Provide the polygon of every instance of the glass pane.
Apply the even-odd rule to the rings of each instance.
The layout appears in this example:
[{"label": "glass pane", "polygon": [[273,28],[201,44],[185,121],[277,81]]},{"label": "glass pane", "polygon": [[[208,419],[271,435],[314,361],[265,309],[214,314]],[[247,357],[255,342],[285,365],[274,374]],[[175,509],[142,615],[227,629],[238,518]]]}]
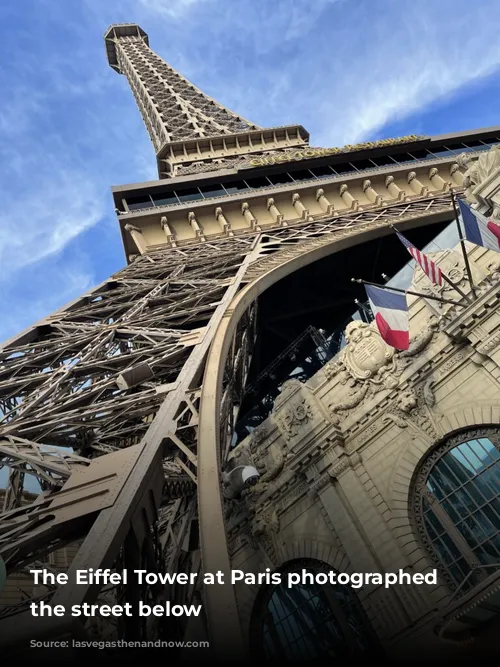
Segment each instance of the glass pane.
[{"label": "glass pane", "polygon": [[378,156],[380,157],[375,157],[371,158],[371,161],[377,166],[393,165],[396,162],[389,156]]},{"label": "glass pane", "polygon": [[[285,583],[274,588],[263,613],[266,622],[262,624],[261,644],[267,658],[284,654],[287,658],[295,660],[307,660],[313,658],[336,657],[374,650],[374,640],[367,618],[354,592],[350,587],[312,584],[296,586],[288,590]],[[325,570],[312,568],[306,568],[313,572]]]},{"label": "glass pane", "polygon": [[[331,166],[326,165],[322,167],[314,167],[310,170],[315,176],[320,177],[331,176],[333,173]],[[292,174],[293,176],[293,171]]]},{"label": "glass pane", "polygon": [[[461,583],[471,570],[466,563],[476,561],[484,565],[500,564],[500,453],[497,446],[487,436],[463,442],[444,454],[431,471],[427,480],[427,488],[436,499],[437,507],[424,501],[424,518],[426,529],[437,554],[457,583]],[[464,589],[468,589],[490,573],[490,571],[478,569],[474,577],[470,576]],[[440,512],[445,512],[451,523],[436,519]],[[446,532],[441,535],[439,531],[441,524],[446,527]]]},{"label": "glass pane", "polygon": [[271,183],[266,177],[262,177],[258,178],[248,179],[246,182],[248,187],[258,189],[264,187],[268,187],[272,184]]},{"label": "glass pane", "polygon": [[165,193],[154,195],[152,196],[153,201],[156,206],[163,206],[178,203],[178,200],[174,192]]},{"label": "glass pane", "polygon": [[301,170],[299,171],[290,172],[290,176],[294,179],[292,180],[296,181],[310,180],[316,177],[308,170]]},{"label": "glass pane", "polygon": [[229,183],[224,183],[223,186],[225,190],[228,194],[231,194],[239,192],[244,190],[248,190],[249,186],[243,181],[239,181],[235,182]]},{"label": "glass pane", "polygon": [[269,175],[269,179],[273,185],[281,184],[285,183],[292,182],[292,178],[287,172],[283,172],[285,173]]},{"label": "glass pane", "polygon": [[490,137],[483,138],[480,140],[486,144],[492,145],[500,142],[500,138],[498,137],[493,137]]},{"label": "glass pane", "polygon": [[190,201],[195,200],[202,199],[202,195],[198,189],[199,188],[189,188],[191,189],[177,190],[176,193],[180,201]]},{"label": "glass pane", "polygon": [[359,170],[372,169],[376,166],[368,159],[364,160],[357,160],[353,161],[353,165]]},{"label": "glass pane", "polygon": [[414,161],[412,157],[409,153],[403,153],[399,154],[395,154],[390,156],[398,163],[404,163]]},{"label": "glass pane", "polygon": [[343,163],[345,164],[338,164],[332,165],[333,169],[335,170],[337,174],[347,173],[356,171],[356,170],[352,164],[348,163]]},{"label": "glass pane", "polygon": [[221,184],[212,184],[210,185],[206,185],[200,186],[199,190],[200,190],[205,198],[224,196],[226,192]]},{"label": "glass pane", "polygon": [[126,200],[129,210],[136,210],[144,208],[152,207],[153,205],[152,201],[149,195],[145,196],[127,198]]},{"label": "glass pane", "polygon": [[439,158],[444,157],[450,157],[453,153],[445,147],[432,147],[431,150],[434,155]]},{"label": "glass pane", "polygon": [[409,155],[417,160],[433,159],[435,156],[427,150],[425,149],[422,149],[418,150],[411,150],[409,154],[411,154]]},{"label": "glass pane", "polygon": [[464,144],[469,147],[475,147],[483,145],[481,144],[483,143],[479,140],[469,139],[465,141]]}]

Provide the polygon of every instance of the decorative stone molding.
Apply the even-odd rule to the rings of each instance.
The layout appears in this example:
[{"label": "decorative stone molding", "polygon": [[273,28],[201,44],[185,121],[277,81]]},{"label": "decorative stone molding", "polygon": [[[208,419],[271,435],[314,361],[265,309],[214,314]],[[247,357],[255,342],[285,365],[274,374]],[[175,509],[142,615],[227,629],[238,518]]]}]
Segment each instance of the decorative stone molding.
[{"label": "decorative stone molding", "polygon": [[324,213],[331,215],[334,213],[334,205],[330,203],[328,199],[325,195],[323,189],[320,188],[316,190],[316,199]]},{"label": "decorative stone molding", "polygon": [[287,224],[284,220],[284,216],[280,212],[275,203],[274,198],[267,198],[267,208],[269,212],[273,218],[274,222],[286,228]]},{"label": "decorative stone molding", "polygon": [[407,179],[410,186],[415,193],[421,196],[426,196],[428,193],[428,188],[424,186],[418,178],[415,171],[410,171],[407,176]]},{"label": "decorative stone molding", "polygon": [[311,406],[307,403],[306,399],[302,399],[285,412],[278,418],[276,420],[280,429],[286,440],[290,440],[300,432],[300,431],[313,417]]},{"label": "decorative stone molding", "polygon": [[339,360],[325,365],[324,372],[327,378],[332,379],[336,377],[340,386],[348,389],[340,392],[342,399],[329,404],[331,420],[333,424],[338,425],[354,410],[367,400],[383,389],[390,390],[398,387],[401,375],[407,366],[413,362],[414,357],[421,353],[431,342],[440,325],[437,318],[433,318],[415,339],[408,350],[397,352],[383,341],[375,324],[368,325],[358,321],[350,323],[346,329],[347,344]]},{"label": "decorative stone molding", "polygon": [[370,179],[366,179],[363,183],[362,188],[363,186],[363,191],[365,195],[372,204],[377,205],[381,205],[383,201],[382,196],[377,193],[372,186]]},{"label": "decorative stone molding", "polygon": [[[447,435],[478,424],[500,424],[500,376],[493,359],[500,354],[500,261],[483,249],[474,249],[470,255],[478,298],[470,305],[462,303],[437,315],[428,300],[412,300],[409,304],[411,343],[408,350],[398,352],[383,342],[374,323],[353,322],[345,329],[346,347],[305,385],[294,379],[284,383],[269,418],[232,452],[240,465],[244,457],[261,471],[261,482],[244,496],[231,521],[231,541],[235,531],[248,536],[239,540],[237,563],[255,558],[256,567],[272,566],[296,555],[289,546],[303,541],[306,557],[311,549],[309,527],[332,536],[332,544],[342,545],[353,564],[363,543],[368,558],[376,555],[374,570],[394,571],[411,567],[414,572],[428,571],[432,564],[418,543],[409,508],[410,495],[419,465]],[[430,592],[409,593],[404,587],[393,594],[389,634],[423,623],[449,591],[444,580]],[[436,261],[461,287],[466,275],[460,261],[460,250],[435,253]],[[365,602],[379,601],[378,592],[364,589]],[[415,273],[416,286],[421,293],[425,278]],[[409,605],[408,617],[399,620],[401,605]],[[361,541],[355,528],[363,525]],[[393,540],[393,550],[385,547]]]},{"label": "decorative stone molding", "polygon": [[366,379],[372,377],[384,366],[390,363],[393,359],[395,350],[384,342],[376,326],[367,324],[359,321],[353,321],[348,324],[345,331],[345,336],[347,343],[342,359],[352,376],[361,379]]},{"label": "decorative stone molding", "polygon": [[162,229],[165,234],[167,238],[167,242],[169,243],[170,247],[174,248],[177,247],[176,237],[174,233],[168,223],[168,220],[166,216],[162,216],[160,222]]},{"label": "decorative stone molding", "polygon": [[129,232],[140,254],[143,255],[147,252],[147,246],[146,241],[141,230],[137,227],[127,222],[124,227],[125,230]]},{"label": "decorative stone molding", "polygon": [[500,149],[499,145],[494,145],[489,150],[482,153],[478,157],[467,154],[461,154],[457,160],[460,166],[465,169],[463,177],[463,185],[465,189],[465,197],[473,207],[483,214],[498,219],[500,218]]},{"label": "decorative stone molding", "polygon": [[429,170],[429,179],[435,189],[445,191],[449,189],[451,185],[451,183],[445,181],[439,174],[438,168],[434,167]]},{"label": "decorative stone molding", "polygon": [[258,221],[253,215],[249,206],[248,202],[243,202],[241,205],[241,210],[244,217],[247,223],[251,228],[253,230],[257,231],[261,231],[261,227],[258,225]]},{"label": "decorative stone molding", "polygon": [[250,525],[250,531],[251,535],[258,547],[270,561],[274,567],[278,567],[282,560],[282,545],[279,538],[280,522],[275,508],[267,511],[261,511],[256,513]]},{"label": "decorative stone molding", "polygon": [[297,213],[301,218],[305,220],[309,217],[309,212],[301,201],[299,192],[292,195],[292,202],[295,209]]},{"label": "decorative stone molding", "polygon": [[188,213],[188,220],[197,238],[201,241],[206,241],[203,230],[196,218],[196,214],[192,211]]},{"label": "decorative stone molding", "polygon": [[453,182],[460,187],[464,186],[463,185],[463,175],[461,171],[460,170],[460,165],[457,163],[453,163],[450,167],[449,172],[450,170],[450,175]]},{"label": "decorative stone molding", "polygon": [[395,401],[382,418],[384,422],[392,422],[401,429],[405,429],[412,425],[416,429],[426,434],[430,439],[435,440],[439,437],[429,410],[434,404],[434,401],[431,389],[431,384],[427,382],[427,385],[419,385],[417,389],[409,388],[399,394]]},{"label": "decorative stone molding", "polygon": [[329,474],[331,478],[338,479],[346,470],[353,469],[362,463],[362,459],[360,454],[357,452],[353,452],[350,456],[346,456],[340,460],[338,464],[334,466],[329,470]]},{"label": "decorative stone molding", "polygon": [[359,201],[354,198],[349,191],[347,184],[342,184],[339,189],[339,193],[345,205],[353,211],[363,210],[362,209],[359,204]]},{"label": "decorative stone molding", "polygon": [[220,226],[223,233],[230,237],[234,235],[230,224],[224,216],[223,211],[221,207],[216,207],[214,213],[216,219]]},{"label": "decorative stone molding", "polygon": [[407,197],[406,193],[395,183],[395,179],[392,175],[388,175],[385,180],[385,185],[389,193],[390,197],[399,201],[404,201]]}]

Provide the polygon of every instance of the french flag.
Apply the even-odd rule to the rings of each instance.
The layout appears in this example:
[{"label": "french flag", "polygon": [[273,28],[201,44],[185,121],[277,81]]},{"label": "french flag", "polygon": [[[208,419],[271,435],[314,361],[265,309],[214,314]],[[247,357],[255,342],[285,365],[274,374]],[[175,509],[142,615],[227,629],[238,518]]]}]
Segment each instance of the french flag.
[{"label": "french flag", "polygon": [[409,332],[408,313],[406,299],[406,295],[392,292],[376,287],[365,285],[366,292],[369,299],[372,311],[375,317],[375,321],[382,338],[389,345],[400,350],[405,350],[409,348]]},{"label": "french flag", "polygon": [[460,199],[457,199],[460,211],[460,215],[463,222],[465,233],[467,240],[475,244],[500,253],[500,225],[490,220],[481,214],[472,210],[466,202]]}]

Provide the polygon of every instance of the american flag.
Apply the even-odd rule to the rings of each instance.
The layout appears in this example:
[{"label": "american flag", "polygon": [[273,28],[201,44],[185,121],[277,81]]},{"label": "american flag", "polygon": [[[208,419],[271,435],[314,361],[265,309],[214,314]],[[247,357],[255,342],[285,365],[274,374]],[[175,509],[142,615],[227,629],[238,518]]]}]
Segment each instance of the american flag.
[{"label": "american flag", "polygon": [[423,253],[421,252],[414,246],[400,233],[396,231],[396,233],[400,240],[407,249],[411,255],[419,265],[427,276],[434,284],[441,285],[443,284],[443,275],[438,266]]}]

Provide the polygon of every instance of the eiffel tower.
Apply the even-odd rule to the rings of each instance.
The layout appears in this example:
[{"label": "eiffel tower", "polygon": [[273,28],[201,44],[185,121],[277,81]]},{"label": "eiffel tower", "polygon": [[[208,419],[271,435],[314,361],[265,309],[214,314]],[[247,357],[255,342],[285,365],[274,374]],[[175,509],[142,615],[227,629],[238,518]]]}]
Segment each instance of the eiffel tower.
[{"label": "eiffel tower", "polygon": [[[248,389],[272,361],[255,362],[267,345],[259,330],[261,295],[282,280],[334,254],[388,236],[393,223],[424,232],[453,218],[449,189],[462,190],[464,165],[457,156],[467,150],[471,156],[493,143],[488,130],[438,137],[411,136],[334,148],[310,147],[308,133],[301,125],[261,128],[233,113],[198,90],[150,49],[147,34],[136,24],[111,25],[104,37],[109,66],[127,78],[156,152],[159,180],[113,188],[113,197],[128,266],[82,296],[3,344],[0,353],[0,466],[8,466],[9,475],[0,522],[0,554],[10,575],[45,564],[50,554],[73,544],[76,552],[67,572],[72,582],[78,569],[142,569],[152,572],[221,572],[227,577],[231,567],[225,528],[226,501],[221,476],[249,398]],[[244,655],[246,648],[233,586],[127,585],[106,591],[94,584],[55,586],[42,598],[54,606],[111,601],[202,601],[211,645],[220,656]],[[11,648],[35,637],[75,636],[78,619],[62,616],[32,620],[27,601],[1,611],[0,640]],[[123,619],[114,630],[119,637],[135,639],[163,636],[164,628],[141,624],[136,617]],[[40,486],[37,498],[26,498],[25,483],[34,477]],[[181,622],[170,624],[166,635],[182,638],[187,630]]]}]

